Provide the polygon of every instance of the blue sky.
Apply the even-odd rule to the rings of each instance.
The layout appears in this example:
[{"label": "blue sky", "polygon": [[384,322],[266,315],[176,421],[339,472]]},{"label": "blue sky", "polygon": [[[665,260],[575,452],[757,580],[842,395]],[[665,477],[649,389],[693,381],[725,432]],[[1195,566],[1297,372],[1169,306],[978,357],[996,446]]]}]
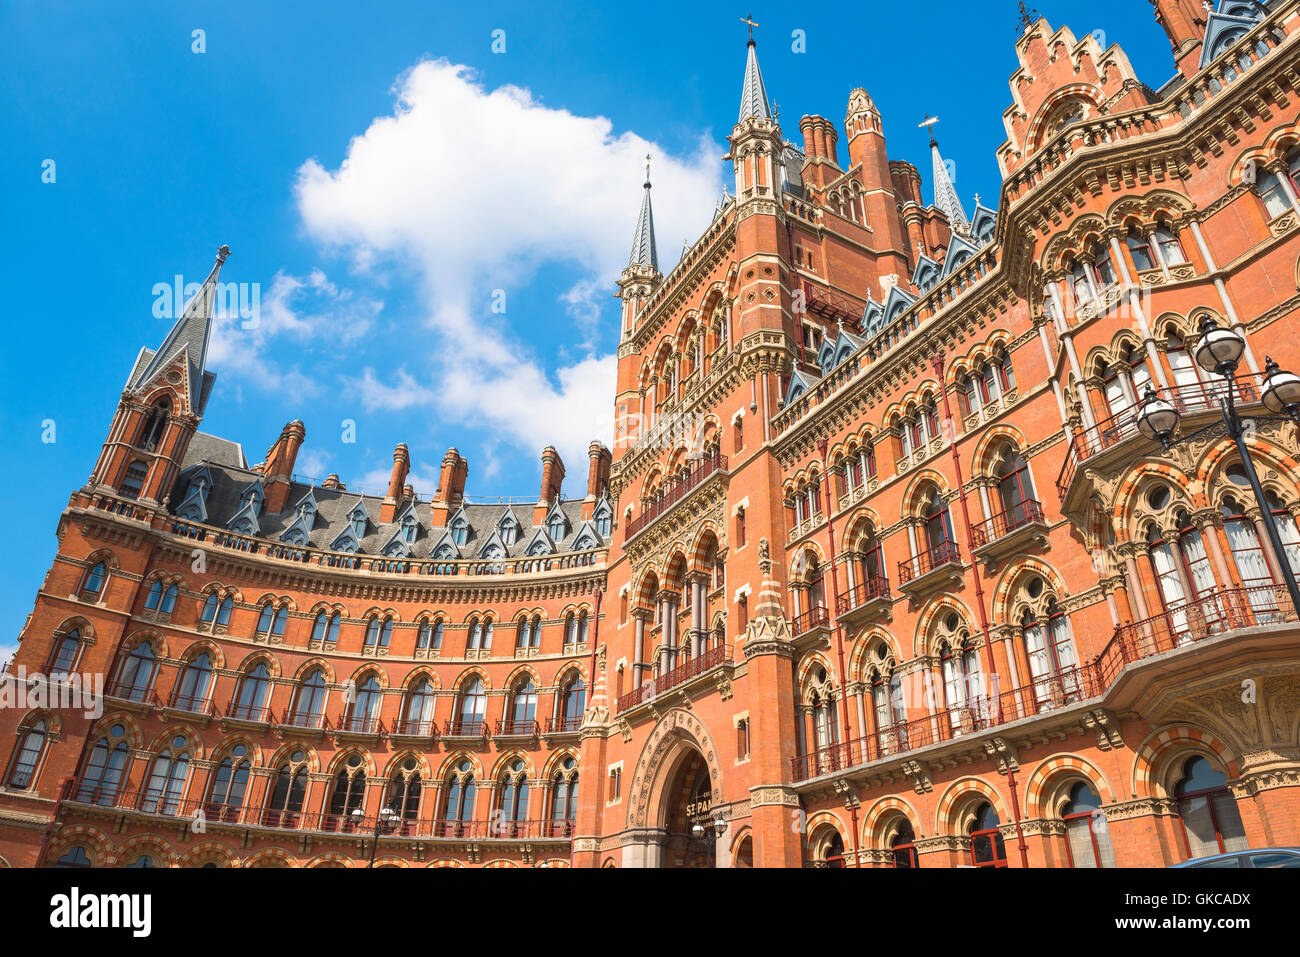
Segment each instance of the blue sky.
[{"label": "blue sky", "polygon": [[[660,260],[665,272],[706,223],[728,171],[720,159],[738,107],[745,50],[744,9],[707,3],[660,3],[636,13],[621,5],[357,3],[57,3],[11,0],[0,7],[0,267],[8,309],[0,418],[7,464],[0,476],[12,539],[0,555],[0,660],[10,651],[55,550],[56,517],[91,469],[137,349],[160,344],[171,322],[155,316],[155,284],[202,280],[221,242],[233,250],[221,278],[259,290],[258,328],[219,327],[209,364],[219,377],[202,428],[242,442],[251,463],[259,461],[286,421],[301,416],[309,432],[298,471],[318,476],[337,471],[350,486],[383,487],[397,441],[409,443],[417,492],[431,494],[442,452],[454,444],[470,459],[469,494],[535,496],[541,446],[555,443],[570,466],[566,494],[582,494],[585,444],[608,428],[617,318],[612,282],[627,255],[640,195],[641,157],[651,151]],[[1008,2],[851,5],[815,13],[780,4],[752,5],[766,86],[793,140],[804,112],[841,122],[850,89],[864,85],[883,113],[891,156],[916,162],[930,186],[927,138],[915,125],[927,113],[940,115],[939,136],[963,200],[999,195],[996,161],[1014,56],[1016,4]],[[1146,0],[1038,3],[1050,22],[1121,43],[1143,79],[1156,87],[1172,73],[1168,44]],[[356,422],[356,442],[342,442],[342,421]],[[806,53],[792,51],[795,30],[804,31]],[[54,160],[54,183],[41,182],[45,161]]]}]

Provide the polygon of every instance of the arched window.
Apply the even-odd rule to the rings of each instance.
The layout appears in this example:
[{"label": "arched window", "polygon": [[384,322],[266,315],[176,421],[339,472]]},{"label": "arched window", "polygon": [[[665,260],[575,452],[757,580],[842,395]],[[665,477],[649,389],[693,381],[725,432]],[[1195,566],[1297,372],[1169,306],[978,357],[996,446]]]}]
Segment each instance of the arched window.
[{"label": "arched window", "polygon": [[[871,693],[877,733],[884,735],[904,723],[906,718],[901,675],[890,675],[887,680],[879,671],[874,671],[871,680]],[[881,754],[890,753],[891,749],[887,749],[886,741],[883,736],[880,741]]]},{"label": "arched window", "polygon": [[[1229,496],[1224,499],[1220,510],[1224,519],[1224,526],[1233,558],[1244,588],[1255,588],[1272,585],[1272,578],[1254,524],[1245,513],[1245,508],[1236,497]],[[1228,473],[1240,470],[1238,466],[1229,467]],[[1243,472],[1242,481],[1246,481]]]},{"label": "arched window", "polygon": [[463,516],[458,516],[453,520],[450,531],[453,542],[457,545],[466,545],[468,537],[468,523]]},{"label": "arched window", "polygon": [[77,658],[81,642],[81,636],[78,628],[73,628],[58,638],[48,664],[47,668],[50,674],[62,674],[71,672]]},{"label": "arched window", "polygon": [[402,733],[416,735],[427,735],[431,733],[435,703],[435,697],[431,683],[428,678],[422,677],[411,685],[407,693],[403,716]]},{"label": "arched window", "polygon": [[162,579],[155,579],[146,595],[145,609],[162,614],[170,614],[173,610],[178,593],[178,589],[176,585],[167,586]]},{"label": "arched window", "polygon": [[311,641],[319,647],[328,642],[337,643],[340,621],[340,612],[334,612],[330,614],[325,611],[320,611],[314,619],[311,635]]},{"label": "arched window", "polygon": [[452,771],[447,782],[443,819],[445,823],[443,831],[449,836],[458,836],[464,834],[468,829],[466,825],[473,821],[476,786],[471,762],[467,759],[462,759]]},{"label": "arched window", "polygon": [[283,606],[277,609],[271,602],[266,602],[261,609],[256,631],[260,635],[269,635],[284,636],[287,619],[287,607]]},{"label": "arched window", "polygon": [[823,669],[819,669],[813,680],[814,689],[811,695],[810,703],[812,718],[815,749],[820,752],[836,743],[838,734],[836,722],[836,703],[833,697],[827,672]]},{"label": "arched window", "polygon": [[327,691],[324,672],[319,668],[315,668],[303,679],[297,692],[296,701],[289,722],[292,726],[315,728],[320,726],[325,710]]},{"label": "arched window", "polygon": [[406,759],[390,779],[387,807],[396,814],[399,821],[404,825],[415,822],[419,815],[419,808],[422,790],[422,779],[418,769],[419,765],[417,760],[412,757]]},{"label": "arched window", "polygon": [[575,673],[564,686],[562,692],[561,731],[575,731],[580,728],[585,710],[586,694],[586,688],[581,676]]},{"label": "arched window", "polygon": [[1283,181],[1283,177],[1288,178],[1292,193],[1300,193],[1296,183],[1300,182],[1300,149],[1293,149],[1286,158],[1287,170],[1280,174],[1268,171],[1259,177],[1257,188],[1268,218],[1272,220],[1293,209]]},{"label": "arched window", "polygon": [[1186,595],[1170,543],[1165,540],[1161,532],[1153,524],[1148,527],[1146,537],[1148,548],[1148,555],[1160,599],[1171,629],[1179,641],[1186,640],[1187,627]]},{"label": "arched window", "polygon": [[528,820],[528,810],[530,791],[526,770],[522,759],[515,759],[504,770],[498,784],[500,797],[498,810],[502,821],[506,823],[506,832],[503,836],[514,836],[518,829],[508,826]]},{"label": "arched window", "polygon": [[152,690],[157,664],[154,649],[148,641],[140,641],[129,654],[123,663],[114,690],[114,696],[144,702]]},{"label": "arched window", "polygon": [[990,804],[986,802],[977,807],[971,827],[971,846],[972,864],[977,867],[992,868],[1003,868],[1007,866],[1005,847],[999,827],[999,816]]},{"label": "arched window", "polygon": [[529,619],[525,617],[520,619],[517,624],[516,633],[516,648],[526,648],[531,646],[531,624]]},{"label": "arched window", "polygon": [[950,513],[937,488],[931,490],[923,516],[926,547],[932,550],[943,550],[952,546],[955,541]]},{"label": "arched window", "polygon": [[100,738],[92,748],[76,799],[80,802],[111,806],[115,801],[129,755],[128,747],[125,741],[126,728],[120,724],[114,724],[106,735]]},{"label": "arched window", "polygon": [[1182,776],[1174,788],[1189,859],[1247,849],[1249,845],[1234,797],[1226,785],[1226,776],[1212,765],[1208,758],[1197,754],[1183,764]]},{"label": "arched window", "polygon": [[556,511],[551,514],[547,521],[547,530],[548,534],[553,541],[558,542],[563,539],[565,532],[565,518],[560,512]]},{"label": "arched window", "polygon": [[844,869],[846,865],[844,858],[844,845],[842,837],[836,831],[828,840],[824,850],[823,863],[827,869]]},{"label": "arched window", "polygon": [[126,470],[119,489],[119,493],[123,498],[134,499],[138,498],[143,488],[148,469],[147,465],[144,461],[138,460],[131,463]]},{"label": "arched window", "polygon": [[950,725],[955,733],[972,730],[976,725],[976,719],[982,717],[980,711],[985,699],[983,674],[980,665],[978,649],[974,648],[959,616],[952,613],[942,628],[948,634],[938,647],[944,692],[944,703],[949,712]]},{"label": "arched window", "polygon": [[512,694],[510,714],[510,722],[511,726],[508,733],[531,733],[536,718],[537,698],[536,686],[530,677],[525,676],[516,685]]},{"label": "arched window", "polygon": [[915,844],[915,833],[910,821],[904,819],[900,823],[896,834],[891,838],[890,847],[892,862],[892,867],[900,869],[914,869],[919,868],[919,860]]},{"label": "arched window", "polygon": [[263,721],[267,719],[266,706],[270,688],[270,672],[265,662],[260,662],[246,673],[241,681],[239,695],[233,709],[233,717],[251,721]]},{"label": "arched window", "polygon": [[7,778],[8,787],[22,790],[31,787],[47,740],[47,726],[45,718],[39,718],[26,729],[14,754],[13,762]]},{"label": "arched window", "polygon": [[289,759],[280,766],[263,821],[267,826],[278,827],[294,827],[301,812],[306,789],[308,773],[306,755],[303,751],[294,751]]},{"label": "arched window", "polygon": [[334,777],[334,784],[329,806],[329,813],[333,819],[331,822],[335,828],[348,829],[352,827],[352,812],[356,810],[364,810],[366,783],[365,764],[359,755],[353,754],[347,758]]},{"label": "arched window", "polygon": [[1077,700],[1080,692],[1078,662],[1068,620],[1055,601],[1050,599],[1042,616],[1037,616],[1027,608],[1022,618],[1022,633],[1037,705],[1042,710]]},{"label": "arched window", "polygon": [[995,530],[999,534],[1004,534],[1032,521],[1041,520],[1041,515],[1037,507],[1028,464],[1022,454],[1013,446],[1009,446],[1002,452],[994,466],[994,472],[1002,514],[1001,528]]},{"label": "arched window", "polygon": [[482,680],[477,676],[472,676],[462,685],[457,710],[457,730],[463,734],[476,734],[482,731],[486,705],[486,695]]},{"label": "arched window", "polygon": [[153,862],[152,856],[148,855],[139,855],[131,864],[127,865],[128,868],[149,869],[157,867]]},{"label": "arched window", "polygon": [[1169,267],[1186,264],[1187,259],[1180,240],[1176,234],[1165,225],[1161,225],[1156,228],[1154,235],[1154,242],[1165,265]]},{"label": "arched window", "polygon": [[1071,787],[1068,798],[1062,807],[1061,813],[1067,840],[1067,846],[1072,866],[1076,868],[1114,868],[1116,864],[1105,815],[1101,810],[1101,799],[1087,782],[1079,782]]},{"label": "arched window", "polygon": [[387,649],[390,643],[393,627],[393,621],[391,617],[380,618],[376,616],[369,620],[365,637],[365,647],[372,649]]},{"label": "arched window", "polygon": [[136,447],[151,452],[157,450],[164,434],[169,416],[171,403],[164,395],[151,409],[148,416],[143,423],[137,437]]},{"label": "arched window", "polygon": [[579,612],[577,622],[577,641],[581,644],[586,643],[588,639],[588,633],[589,619],[588,612],[584,609]]},{"label": "arched window", "polygon": [[218,765],[210,791],[207,812],[209,817],[228,822],[237,820],[243,804],[252,765],[247,757],[247,746],[237,743]]},{"label": "arched window", "polygon": [[345,724],[349,730],[370,733],[375,732],[378,728],[382,702],[382,690],[376,676],[372,673],[366,675],[357,685],[354,699],[349,706]]},{"label": "arched window", "polygon": [[1105,399],[1111,418],[1123,415],[1132,403],[1126,390],[1124,381],[1119,374],[1119,369],[1117,365],[1099,361],[1097,368],[1097,377],[1102,381]]},{"label": "arched window", "polygon": [[53,866],[57,868],[76,868],[91,867],[92,863],[84,848],[79,845],[75,845],[57,860]]},{"label": "arched window", "polygon": [[1265,490],[1265,499],[1274,518],[1286,556],[1286,560],[1295,574],[1300,575],[1300,531],[1293,515],[1280,498],[1271,490]]},{"label": "arched window", "polygon": [[553,775],[551,787],[551,811],[550,820],[554,823],[564,822],[566,834],[572,826],[572,822],[576,820],[577,804],[578,771],[573,757],[566,757]]},{"label": "arched window", "polygon": [[1132,257],[1136,270],[1142,272],[1157,268],[1157,264],[1154,258],[1149,241],[1135,228],[1130,228],[1126,236],[1126,245]]},{"label": "arched window", "polygon": [[84,594],[97,595],[101,592],[107,576],[107,565],[102,561],[88,569],[79,588]]},{"label": "arched window", "polygon": [[443,622],[440,618],[434,621],[426,620],[421,623],[417,640],[417,650],[437,650],[441,648],[443,633]]},{"label": "arched window", "polygon": [[1189,351],[1184,340],[1175,327],[1170,326],[1165,337],[1166,352],[1175,388],[1178,390],[1179,398],[1193,408],[1204,408],[1208,404],[1200,385],[1198,368]]},{"label": "arched window", "polygon": [[176,708],[195,713],[204,713],[213,682],[213,669],[210,656],[207,652],[201,652],[186,664],[177,684],[172,704]]},{"label": "arched window", "polygon": [[190,759],[187,741],[183,736],[176,736],[170,746],[155,757],[143,800],[142,811],[172,815],[179,811],[187,778]]}]

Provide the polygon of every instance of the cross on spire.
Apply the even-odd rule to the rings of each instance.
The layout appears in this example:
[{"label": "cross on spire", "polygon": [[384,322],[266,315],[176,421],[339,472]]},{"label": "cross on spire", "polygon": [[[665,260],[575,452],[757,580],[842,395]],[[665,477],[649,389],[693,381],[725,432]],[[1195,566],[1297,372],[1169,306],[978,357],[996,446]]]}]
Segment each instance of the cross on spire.
[{"label": "cross on spire", "polygon": [[740,18],[740,21],[748,25],[748,41],[751,45],[755,43],[753,35],[753,30],[761,25],[752,19],[752,14],[748,14],[744,17]]},{"label": "cross on spire", "polygon": [[647,153],[644,161],[645,177],[645,185],[650,186],[650,176],[651,154]]},{"label": "cross on spire", "polygon": [[931,147],[937,146],[933,131],[933,127],[939,120],[938,116],[932,117],[927,113],[923,121],[918,126],[926,129],[930,136],[930,143]]}]

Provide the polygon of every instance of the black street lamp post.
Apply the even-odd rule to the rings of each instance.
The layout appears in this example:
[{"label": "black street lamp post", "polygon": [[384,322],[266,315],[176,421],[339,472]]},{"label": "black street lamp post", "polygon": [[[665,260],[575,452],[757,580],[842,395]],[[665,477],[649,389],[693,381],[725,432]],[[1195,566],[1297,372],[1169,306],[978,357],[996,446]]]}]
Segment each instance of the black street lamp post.
[{"label": "black street lamp post", "polygon": [[[1137,427],[1144,436],[1159,442],[1167,450],[1176,444],[1200,437],[1226,434],[1233,439],[1257,504],[1260,508],[1267,533],[1295,610],[1300,613],[1300,589],[1282,542],[1272,510],[1266,499],[1245,440],[1246,426],[1236,409],[1234,376],[1246,346],[1244,338],[1237,331],[1220,328],[1211,316],[1206,315],[1201,326],[1201,339],[1194,353],[1197,363],[1206,371],[1225,378],[1225,390],[1219,401],[1222,421],[1185,436],[1174,438],[1181,415],[1174,404],[1162,398],[1148,384],[1138,414]],[[1265,378],[1261,401],[1273,415],[1253,416],[1254,421],[1300,423],[1300,376],[1282,369],[1269,357],[1266,362]]]},{"label": "black street lamp post", "polygon": [[[388,829],[395,821],[398,815],[392,808],[385,806],[381,810],[376,819],[367,868],[373,868],[379,839],[381,832]],[[359,823],[365,818],[362,809],[358,807],[351,812],[355,821]]]}]

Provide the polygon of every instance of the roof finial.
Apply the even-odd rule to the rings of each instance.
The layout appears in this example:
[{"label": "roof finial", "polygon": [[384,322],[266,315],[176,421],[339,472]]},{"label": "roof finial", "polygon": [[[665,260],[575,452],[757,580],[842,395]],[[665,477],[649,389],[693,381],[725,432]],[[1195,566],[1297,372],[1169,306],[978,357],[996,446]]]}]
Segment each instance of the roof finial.
[{"label": "roof finial", "polygon": [[216,255],[216,264],[223,264],[230,254],[230,250],[228,244],[222,244],[218,249]]},{"label": "roof finial", "polygon": [[1027,7],[1024,0],[1020,0],[1019,5],[1019,18],[1017,30],[1017,35],[1022,36],[1040,19],[1040,15],[1036,9]]},{"label": "roof finial", "polygon": [[741,22],[748,24],[748,45],[755,45],[753,34],[754,29],[761,25],[752,19],[752,14],[748,14],[744,17],[740,18]]},{"label": "roof finial", "polygon": [[647,153],[644,161],[645,177],[644,186],[647,190],[651,187],[650,174],[651,158],[651,154]]},{"label": "roof finial", "polygon": [[939,120],[938,116],[932,117],[927,113],[924,120],[917,126],[927,129],[930,136],[930,145],[932,148],[938,145],[933,133],[933,127]]}]

